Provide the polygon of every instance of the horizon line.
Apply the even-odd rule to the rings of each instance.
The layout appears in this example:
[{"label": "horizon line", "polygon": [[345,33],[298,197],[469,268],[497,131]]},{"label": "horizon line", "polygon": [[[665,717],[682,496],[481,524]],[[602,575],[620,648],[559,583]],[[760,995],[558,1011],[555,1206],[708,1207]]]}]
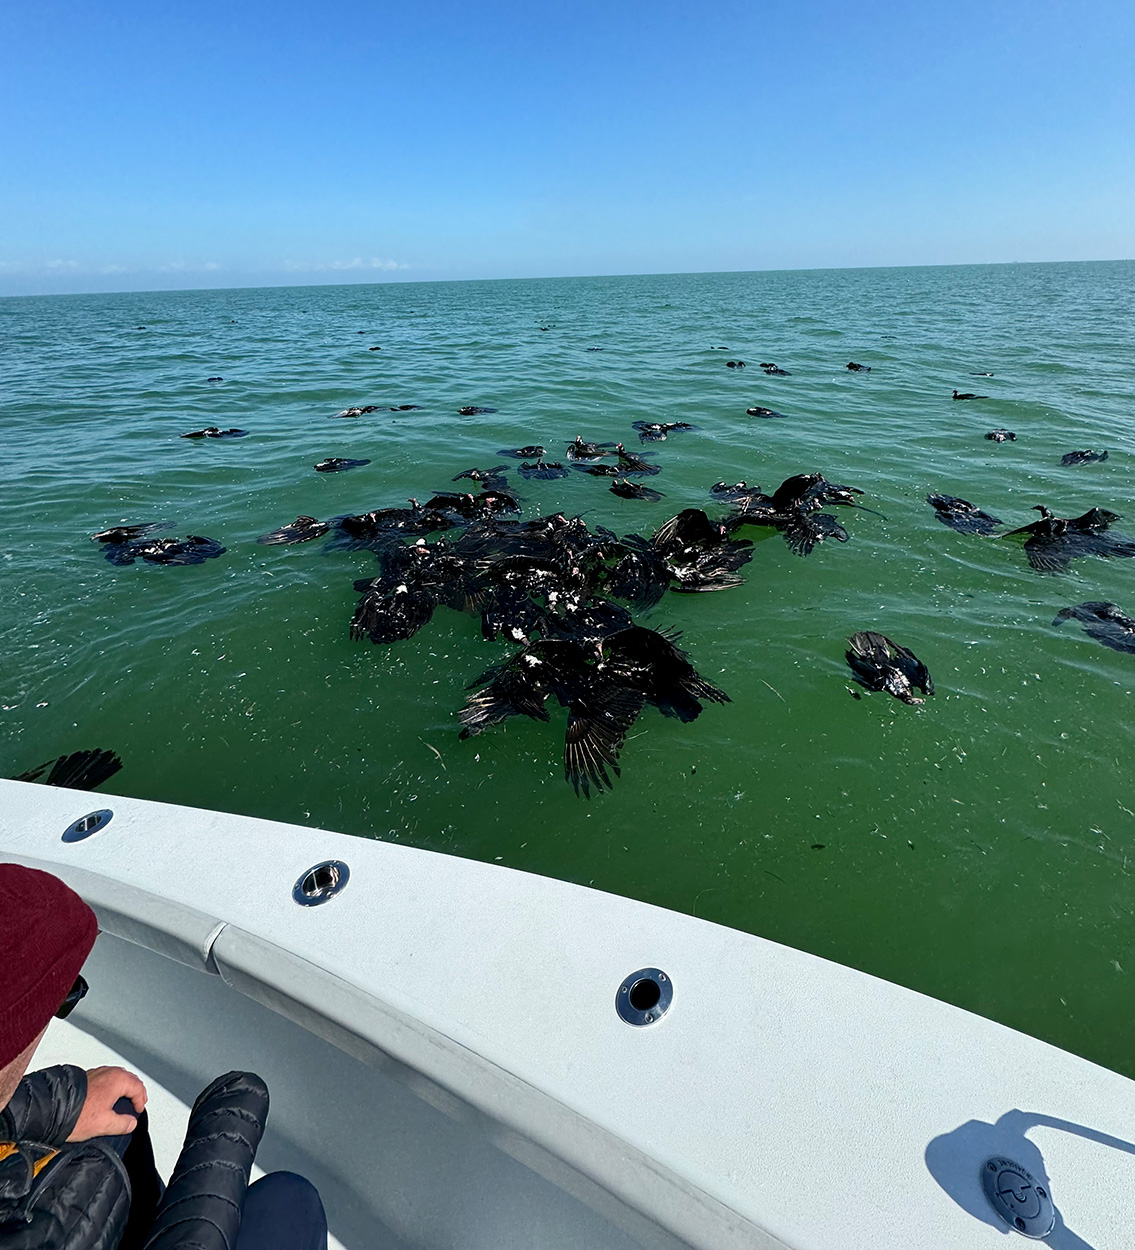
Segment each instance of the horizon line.
[{"label": "horizon line", "polygon": [[1055,265],[1133,263],[1135,256],[1084,260],[1004,261],[871,265],[804,266],[730,270],[673,270],[614,273],[467,278],[389,279],[376,281],[310,282],[306,283],[272,282],[256,285],[181,287],[145,287],[129,290],[63,291],[0,294],[0,299],[32,299],[73,298],[100,295],[184,294],[217,291],[250,291],[280,289],[317,289],[395,285],[402,286],[499,282],[584,281],[602,278],[670,277],[679,276],[714,276],[731,274],[808,273],[872,271],[899,269],[1005,267]]}]

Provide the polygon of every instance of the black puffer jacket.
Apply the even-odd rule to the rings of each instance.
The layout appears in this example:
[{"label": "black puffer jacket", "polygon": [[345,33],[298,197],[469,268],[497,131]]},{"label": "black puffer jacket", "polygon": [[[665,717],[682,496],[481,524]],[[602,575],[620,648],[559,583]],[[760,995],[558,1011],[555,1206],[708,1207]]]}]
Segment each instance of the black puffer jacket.
[{"label": "black puffer jacket", "polygon": [[[59,1066],[30,1074],[22,1080],[7,1107],[0,1111],[0,1141],[16,1143],[16,1149],[0,1162],[0,1250],[115,1250],[126,1226],[130,1200],[130,1183],[120,1157],[97,1140],[66,1145],[66,1139],[76,1125],[87,1093],[86,1073],[79,1067]],[[54,1151],[59,1152],[36,1173],[36,1165]]]},{"label": "black puffer jacket", "polygon": [[[86,1077],[81,1068],[58,1067],[26,1076],[0,1117],[0,1141],[17,1142],[17,1149],[0,1161],[0,1250],[116,1250],[126,1230],[131,1196],[130,1181],[121,1157],[98,1139],[83,1143],[64,1144],[76,1123],[86,1095]],[[211,1083],[195,1101],[181,1154],[151,1229],[142,1239],[147,1250],[226,1250],[236,1242],[245,1190],[268,1113],[268,1092],[262,1080],[253,1074],[231,1072]],[[59,1152],[34,1176],[34,1164],[53,1148]]]}]

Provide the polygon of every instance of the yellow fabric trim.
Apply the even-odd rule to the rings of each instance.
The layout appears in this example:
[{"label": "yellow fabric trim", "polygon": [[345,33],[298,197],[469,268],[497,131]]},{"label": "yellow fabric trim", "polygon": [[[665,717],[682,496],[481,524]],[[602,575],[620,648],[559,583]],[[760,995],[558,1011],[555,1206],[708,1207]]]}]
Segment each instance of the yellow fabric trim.
[{"label": "yellow fabric trim", "polygon": [[58,1153],[56,1150],[52,1150],[33,1164],[33,1176],[37,1176]]},{"label": "yellow fabric trim", "polygon": [[[55,1150],[48,1150],[44,1155],[32,1164],[33,1177],[38,1175],[59,1152]],[[19,1145],[9,1142],[0,1142],[0,1163],[19,1150]]]}]

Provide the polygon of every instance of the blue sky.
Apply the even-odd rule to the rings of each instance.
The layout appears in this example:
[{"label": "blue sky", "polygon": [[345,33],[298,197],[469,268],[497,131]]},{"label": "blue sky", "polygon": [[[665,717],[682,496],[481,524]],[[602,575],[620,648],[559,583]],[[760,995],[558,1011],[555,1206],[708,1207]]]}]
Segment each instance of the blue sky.
[{"label": "blue sky", "polygon": [[1135,6],[1128,0],[907,0],[726,2],[507,0],[300,3],[257,0],[7,0],[0,16],[0,294],[336,282],[1135,257]]}]

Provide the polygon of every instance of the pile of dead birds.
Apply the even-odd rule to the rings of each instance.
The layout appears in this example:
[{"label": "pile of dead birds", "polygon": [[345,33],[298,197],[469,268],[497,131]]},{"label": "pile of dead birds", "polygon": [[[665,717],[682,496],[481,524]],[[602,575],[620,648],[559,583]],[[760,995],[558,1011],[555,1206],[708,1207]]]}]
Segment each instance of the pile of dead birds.
[{"label": "pile of dead birds", "polygon": [[611,531],[559,513],[521,521],[516,496],[495,487],[471,496],[445,492],[424,502],[319,522],[305,516],[261,539],[268,543],[295,542],[330,533],[331,547],[370,550],[377,559],[379,575],[354,582],[359,597],[349,627],[352,638],[387,645],[413,637],[441,607],[478,616],[484,639],[505,641],[521,649],[476,678],[460,718],[462,737],[478,734],[518,714],[546,722],[550,695],[568,712],[564,752],[565,776],[582,795],[609,787],[619,772],[618,756],[627,732],[647,703],[688,723],[700,714],[704,702],[727,702],[729,696],[700,677],[678,643],[678,635],[636,625],[631,612],[654,607],[669,590],[688,593],[722,590],[742,583],[737,571],[752,558],[752,543],[734,538],[700,509],[685,509],[648,537]]},{"label": "pile of dead birds", "polygon": [[[329,550],[367,550],[377,558],[378,574],[353,583],[359,597],[349,624],[351,637],[386,646],[412,637],[443,608],[476,616],[484,638],[520,648],[474,679],[459,718],[462,738],[479,734],[517,715],[547,722],[550,697],[567,710],[564,756],[565,777],[582,796],[611,787],[628,730],[647,705],[685,722],[695,720],[706,702],[728,703],[729,696],[699,676],[675,633],[636,625],[633,614],[655,607],[667,593],[704,593],[730,589],[745,582],[739,571],[753,558],[753,542],[734,536],[745,525],[779,530],[792,550],[805,557],[830,536],[844,543],[849,536],[825,505],[857,506],[858,489],[830,483],[819,473],[794,475],[767,496],[757,486],[716,484],[708,494],[729,511],[717,520],[698,507],[681,510],[650,534],[621,533],[558,513],[522,520],[520,500],[507,487],[505,465],[465,470],[453,479],[478,484],[480,493],[438,492],[425,500],[322,521],[304,515],[259,539],[266,544],[300,543],[327,535]],[[566,447],[565,461],[581,473],[614,479],[611,488],[620,494],[631,476],[654,476],[660,466],[628,452],[622,443],[597,445],[578,437]],[[533,445],[498,453],[521,461],[521,477],[564,476],[572,471],[561,462],[545,461],[546,448]],[[891,689],[878,663],[869,688]]]}]

